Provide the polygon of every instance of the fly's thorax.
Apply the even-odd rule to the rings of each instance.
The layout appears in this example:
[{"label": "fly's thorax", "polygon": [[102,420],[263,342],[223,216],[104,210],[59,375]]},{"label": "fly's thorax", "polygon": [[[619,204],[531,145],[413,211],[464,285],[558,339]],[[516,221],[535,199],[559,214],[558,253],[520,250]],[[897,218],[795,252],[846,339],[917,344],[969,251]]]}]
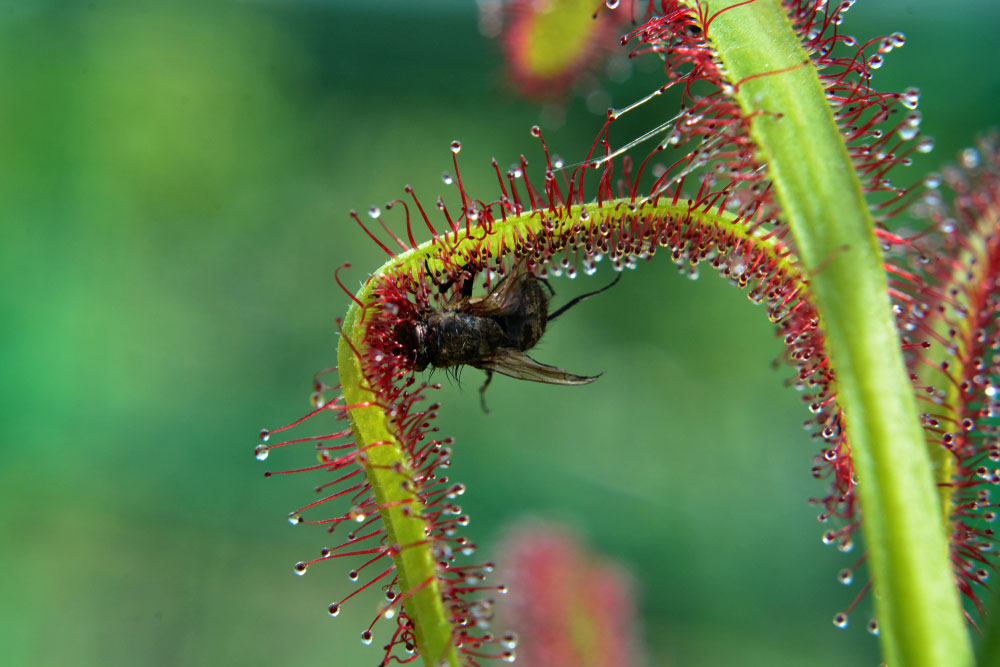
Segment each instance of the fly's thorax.
[{"label": "fly's thorax", "polygon": [[424,321],[426,329],[423,346],[430,364],[436,367],[446,367],[465,364],[474,365],[492,355],[504,345],[504,333],[499,323],[492,318],[478,316],[450,309],[445,309],[430,313]]}]

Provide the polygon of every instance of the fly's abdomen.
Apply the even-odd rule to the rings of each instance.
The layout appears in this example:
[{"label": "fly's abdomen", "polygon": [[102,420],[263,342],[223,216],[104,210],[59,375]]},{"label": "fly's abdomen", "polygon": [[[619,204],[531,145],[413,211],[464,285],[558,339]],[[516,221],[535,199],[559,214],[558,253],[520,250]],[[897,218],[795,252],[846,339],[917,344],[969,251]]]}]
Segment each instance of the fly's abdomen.
[{"label": "fly's abdomen", "polygon": [[542,336],[545,330],[548,310],[548,299],[539,281],[535,280],[527,283],[521,295],[518,308],[497,318],[504,332],[505,346],[525,352],[535,346]]}]

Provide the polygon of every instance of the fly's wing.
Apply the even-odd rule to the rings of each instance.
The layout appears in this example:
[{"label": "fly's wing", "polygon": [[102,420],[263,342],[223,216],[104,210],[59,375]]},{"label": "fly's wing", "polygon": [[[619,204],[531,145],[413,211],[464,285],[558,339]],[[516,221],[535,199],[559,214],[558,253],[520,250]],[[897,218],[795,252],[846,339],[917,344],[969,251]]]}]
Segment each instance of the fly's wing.
[{"label": "fly's wing", "polygon": [[601,376],[581,376],[570,373],[560,368],[543,364],[532,359],[522,352],[515,349],[502,349],[493,356],[476,364],[480,369],[491,370],[518,379],[543,383],[567,385],[580,385],[592,383]]},{"label": "fly's wing", "polygon": [[481,317],[485,317],[501,315],[508,313],[515,308],[523,292],[523,287],[526,282],[534,279],[528,270],[526,258],[522,258],[493,290],[482,298],[468,300],[460,309],[464,312]]}]

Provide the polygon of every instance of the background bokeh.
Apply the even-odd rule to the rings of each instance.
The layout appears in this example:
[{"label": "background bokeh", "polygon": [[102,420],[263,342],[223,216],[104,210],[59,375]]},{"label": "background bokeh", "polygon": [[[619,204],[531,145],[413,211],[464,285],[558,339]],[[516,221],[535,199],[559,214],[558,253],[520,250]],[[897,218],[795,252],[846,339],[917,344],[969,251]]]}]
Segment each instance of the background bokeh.
[{"label": "background bokeh", "polygon": [[[312,372],[334,363],[335,320],[348,300],[333,282],[333,268],[348,260],[352,288],[382,261],[381,253],[345,215],[397,197],[407,182],[432,203],[450,163],[448,141],[462,139],[463,176],[471,189],[492,198],[490,156],[508,165],[523,151],[538,157],[527,128],[541,120],[551,146],[570,161],[580,159],[600,123],[581,96],[548,111],[514,97],[504,83],[497,46],[479,34],[472,2],[347,2],[288,0],[219,3],[0,2],[0,355],[3,437],[0,479],[0,661],[8,665],[369,665],[379,656],[358,639],[374,613],[375,599],[363,598],[332,621],[324,607],[352,589],[344,567],[319,567],[299,579],[290,567],[331,541],[321,530],[289,526],[284,515],[312,499],[312,480],[264,477],[252,454],[259,428],[283,425],[305,411]],[[650,665],[875,665],[877,642],[864,631],[871,604],[865,600],[844,632],[830,621],[857,593],[836,583],[836,572],[858,558],[821,545],[821,528],[806,500],[824,488],[808,474],[815,448],[799,425],[809,415],[770,363],[781,351],[762,310],[712,274],[692,283],[659,259],[626,276],[615,290],[567,314],[547,335],[535,356],[579,373],[605,372],[599,383],[575,389],[495,379],[490,392],[491,415],[478,411],[478,371],[465,372],[462,387],[446,381],[439,427],[458,438],[451,477],[469,485],[462,504],[473,520],[466,533],[489,559],[505,524],[528,513],[565,522],[636,576]],[[947,11],[936,1],[881,0],[852,9],[845,31],[866,38],[903,30],[909,41],[876,76],[886,91],[919,85],[926,128],[939,147],[913,167],[913,176],[939,166],[997,119],[1000,85],[994,50],[1000,11],[984,0]],[[655,74],[639,65],[631,78],[603,89],[611,103],[625,104],[656,85]],[[558,299],[604,284],[612,275],[606,263],[593,281],[557,282]],[[280,464],[307,465],[309,454],[289,452]]]}]

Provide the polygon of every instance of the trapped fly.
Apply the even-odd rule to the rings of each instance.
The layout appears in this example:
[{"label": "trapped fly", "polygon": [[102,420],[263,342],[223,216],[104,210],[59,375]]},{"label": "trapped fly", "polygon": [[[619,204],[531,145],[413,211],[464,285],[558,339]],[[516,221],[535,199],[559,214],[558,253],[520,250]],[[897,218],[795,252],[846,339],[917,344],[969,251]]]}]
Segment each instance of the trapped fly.
[{"label": "trapped fly", "polygon": [[471,293],[473,279],[467,278],[460,289],[443,308],[428,311],[417,321],[402,325],[397,331],[397,340],[413,353],[415,370],[421,371],[428,367],[445,368],[467,365],[486,371],[486,380],[480,389],[482,408],[486,413],[485,392],[495,372],[519,379],[550,384],[579,385],[591,383],[599,377],[577,375],[560,368],[540,363],[525,353],[537,344],[549,323],[581,301],[604,291],[615,285],[621,276],[603,288],[575,298],[549,315],[549,293],[552,287],[529,272],[526,258],[521,258],[507,275],[485,296],[472,298]]}]

